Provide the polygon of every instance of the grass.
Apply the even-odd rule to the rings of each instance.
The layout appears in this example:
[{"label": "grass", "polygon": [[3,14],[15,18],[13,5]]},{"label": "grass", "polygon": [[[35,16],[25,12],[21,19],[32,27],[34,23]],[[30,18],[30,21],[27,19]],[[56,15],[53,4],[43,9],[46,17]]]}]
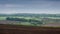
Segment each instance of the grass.
[{"label": "grass", "polygon": [[6,20],[6,17],[0,17],[0,20]]},{"label": "grass", "polygon": [[[32,26],[40,26],[42,25],[37,25],[39,24],[35,25],[28,22],[20,22],[22,23],[18,22],[20,23],[14,23],[16,24],[10,23],[10,25],[21,25]],[[17,16],[10,16],[8,17],[20,18],[24,18],[28,20],[30,19],[37,20],[41,21],[42,18],[38,18],[34,17],[33,18],[29,17],[25,17]],[[4,16],[0,16],[0,20],[6,20],[6,17],[8,16],[2,17]],[[54,19],[58,19],[53,17],[52,17]],[[50,17],[49,16],[49,18],[50,18]],[[48,21],[47,20],[47,22],[48,22]],[[44,21],[44,23],[45,23],[45,22]]]},{"label": "grass", "polygon": [[[20,23],[10,23],[8,24],[17,25],[27,25],[34,26],[34,25],[28,22],[24,22]],[[24,18],[28,20],[31,19],[38,19],[36,18],[26,17],[14,16],[10,16],[8,17],[19,18]],[[7,16],[3,17],[4,16],[0,16],[0,20],[6,20]]]}]

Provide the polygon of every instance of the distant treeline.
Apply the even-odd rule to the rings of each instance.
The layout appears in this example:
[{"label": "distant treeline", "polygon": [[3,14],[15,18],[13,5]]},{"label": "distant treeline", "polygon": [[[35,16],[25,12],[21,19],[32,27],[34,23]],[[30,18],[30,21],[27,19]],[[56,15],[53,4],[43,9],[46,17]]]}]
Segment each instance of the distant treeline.
[{"label": "distant treeline", "polygon": [[18,16],[29,17],[34,17],[32,16],[37,17],[60,17],[60,14],[27,14],[23,13],[21,14],[0,14],[0,16]]},{"label": "distant treeline", "polygon": [[34,24],[42,24],[42,22],[37,20],[30,19],[18,18],[11,18],[7,17],[6,20],[15,21],[19,21],[23,23],[24,22],[26,22]]}]

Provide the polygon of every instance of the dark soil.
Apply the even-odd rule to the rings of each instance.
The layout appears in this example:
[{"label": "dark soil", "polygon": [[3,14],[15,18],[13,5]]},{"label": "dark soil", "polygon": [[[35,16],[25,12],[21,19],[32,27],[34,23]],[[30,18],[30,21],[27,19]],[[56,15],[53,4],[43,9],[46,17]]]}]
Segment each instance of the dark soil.
[{"label": "dark soil", "polygon": [[0,25],[0,34],[60,34],[60,27],[40,27],[32,26],[28,26],[16,25],[9,25],[5,24],[7,25],[1,24]]}]

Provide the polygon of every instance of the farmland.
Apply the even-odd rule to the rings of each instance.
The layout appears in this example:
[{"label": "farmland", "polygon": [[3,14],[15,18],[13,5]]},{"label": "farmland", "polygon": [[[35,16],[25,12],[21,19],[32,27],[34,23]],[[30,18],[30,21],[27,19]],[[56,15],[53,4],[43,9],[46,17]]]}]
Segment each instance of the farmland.
[{"label": "farmland", "polygon": [[29,19],[36,20],[40,20],[36,18],[26,17],[12,17],[11,15],[11,18],[20,18],[18,19],[25,18],[22,20],[26,19],[28,21],[26,22],[25,22],[21,21],[23,22],[19,21],[14,21],[15,19],[13,21],[11,20],[6,20],[7,17],[0,17],[0,24],[8,24],[19,25],[29,25],[27,26],[31,25],[34,26],[33,23],[32,25],[30,21],[29,23]]},{"label": "farmland", "polygon": [[[56,23],[56,26],[60,26],[60,25],[57,24],[60,24],[60,15],[58,14],[14,14],[8,15],[4,14],[2,15],[1,13],[0,18],[0,24],[8,24],[17,25],[21,25],[34,26],[50,26],[50,25],[54,26]],[[7,18],[8,18],[8,19],[7,20]]]},{"label": "farmland", "polygon": [[43,27],[31,26],[27,26],[19,25],[21,26],[17,25],[12,25],[4,24],[6,25],[1,24],[0,27],[0,34],[18,34],[16,33],[21,34],[60,34],[60,27]]},{"label": "farmland", "polygon": [[39,14],[16,14],[12,15],[14,14],[8,15],[7,15],[3,14],[5,15],[0,15],[0,34],[18,34],[16,33],[21,34],[59,34],[60,32],[60,16],[55,15],[54,13],[54,15],[52,14],[53,15],[48,14],[50,15],[46,14],[48,15],[42,14],[43,15]]}]

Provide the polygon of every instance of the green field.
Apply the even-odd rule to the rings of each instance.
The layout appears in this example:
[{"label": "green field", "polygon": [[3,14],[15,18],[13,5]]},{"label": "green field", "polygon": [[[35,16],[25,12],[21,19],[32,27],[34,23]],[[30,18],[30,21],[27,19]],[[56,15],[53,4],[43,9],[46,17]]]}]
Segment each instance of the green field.
[{"label": "green field", "polygon": [[0,17],[0,20],[6,20],[6,17]]},{"label": "green field", "polygon": [[[45,25],[45,24],[53,24],[54,23],[55,24],[55,23],[60,23],[60,18],[59,17],[57,18],[57,17],[46,17],[46,18],[42,17],[37,18],[37,17],[22,17],[22,16],[0,16],[0,22],[1,20],[6,20],[7,17],[10,17],[10,18],[19,18],[20,19],[20,18],[23,18],[27,20],[27,22],[21,22],[20,21],[15,23],[13,22],[13,23],[8,23],[12,25],[27,25],[28,26],[29,25],[29,26],[41,26],[41,25]],[[38,22],[33,22],[34,20],[41,21],[41,23],[38,23]],[[29,22],[30,19],[33,20],[32,22]],[[46,18],[47,18],[47,19]],[[48,19],[48,20],[47,19]]]},{"label": "green field", "polygon": [[[36,25],[37,26],[36,24],[33,24],[29,22],[18,22],[18,23],[9,23],[9,24],[13,24],[13,25],[30,25],[33,26]],[[21,17],[21,16],[9,16],[10,18],[23,18],[26,19],[26,20],[33,19],[33,20],[40,20],[39,19],[34,17],[34,18],[33,17],[32,18],[31,17]],[[6,16],[0,16],[0,20],[6,20],[7,17]],[[39,26],[39,25],[38,25]]]}]

